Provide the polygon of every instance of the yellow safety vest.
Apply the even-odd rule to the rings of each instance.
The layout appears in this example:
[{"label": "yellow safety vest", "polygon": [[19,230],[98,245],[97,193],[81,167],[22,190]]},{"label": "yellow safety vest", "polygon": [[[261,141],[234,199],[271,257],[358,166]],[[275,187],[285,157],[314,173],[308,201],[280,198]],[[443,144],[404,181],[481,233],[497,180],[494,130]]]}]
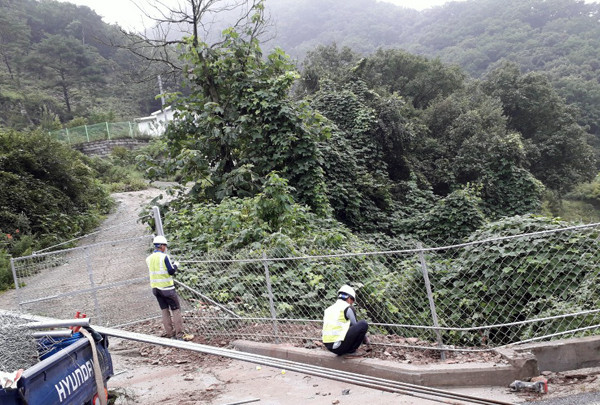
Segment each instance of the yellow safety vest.
[{"label": "yellow safety vest", "polygon": [[158,251],[156,251],[147,257],[146,260],[149,270],[151,286],[153,288],[165,289],[174,286],[174,282],[172,276],[168,272],[165,264],[165,260],[166,254]]},{"label": "yellow safety vest", "polygon": [[333,343],[339,341],[343,341],[350,326],[350,320],[346,319],[344,313],[346,308],[350,306],[348,302],[341,300],[337,300],[336,302],[325,310],[323,321],[322,339],[323,343]]}]

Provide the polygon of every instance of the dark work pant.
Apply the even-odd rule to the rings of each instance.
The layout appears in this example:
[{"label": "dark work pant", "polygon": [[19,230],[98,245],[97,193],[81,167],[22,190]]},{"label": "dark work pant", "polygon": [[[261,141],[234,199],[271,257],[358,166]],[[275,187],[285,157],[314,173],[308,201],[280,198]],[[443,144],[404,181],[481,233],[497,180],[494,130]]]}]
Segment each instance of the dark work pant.
[{"label": "dark work pant", "polygon": [[335,349],[332,349],[333,343],[326,343],[325,345],[327,349],[336,354],[341,355],[355,352],[362,343],[364,339],[368,329],[368,325],[366,321],[362,320],[350,327],[344,339],[339,347]]},{"label": "dark work pant", "polygon": [[180,308],[180,305],[177,293],[175,289],[161,290],[157,288],[153,288],[152,291],[153,295],[157,298],[158,303],[161,310],[170,308],[172,310],[176,310]]}]

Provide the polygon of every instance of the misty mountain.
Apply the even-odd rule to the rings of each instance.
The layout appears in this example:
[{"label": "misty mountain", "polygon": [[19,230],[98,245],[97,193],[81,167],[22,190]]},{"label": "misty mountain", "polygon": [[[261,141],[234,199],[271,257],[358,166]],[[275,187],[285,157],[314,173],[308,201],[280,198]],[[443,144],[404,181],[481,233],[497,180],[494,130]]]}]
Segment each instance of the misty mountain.
[{"label": "misty mountain", "polygon": [[306,53],[317,46],[335,43],[339,48],[348,47],[357,53],[370,54],[381,48],[397,48],[416,54],[439,59],[445,63],[458,65],[473,77],[481,77],[505,60],[516,62],[524,72],[535,71],[544,72],[568,103],[576,106],[583,111],[581,121],[596,136],[600,135],[600,59],[600,5],[573,0],[473,0],[454,2],[420,12],[373,0],[267,0],[267,10],[272,17],[274,38],[264,48],[279,46],[301,64]]}]

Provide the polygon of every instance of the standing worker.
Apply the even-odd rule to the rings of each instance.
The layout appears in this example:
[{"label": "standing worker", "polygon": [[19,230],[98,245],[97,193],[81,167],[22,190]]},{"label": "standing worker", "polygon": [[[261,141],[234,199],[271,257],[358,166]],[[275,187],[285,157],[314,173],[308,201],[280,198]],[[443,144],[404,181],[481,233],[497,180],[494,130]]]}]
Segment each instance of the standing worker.
[{"label": "standing worker", "polygon": [[172,263],[169,257],[166,253],[168,242],[164,236],[159,235],[155,237],[153,241],[154,247],[154,252],[145,259],[148,266],[152,291],[157,300],[162,313],[162,320],[165,331],[164,337],[173,338],[188,341],[194,338],[190,335],[183,332],[183,320],[180,307],[179,298],[174,285],[173,276],[176,272],[178,267],[177,262]]},{"label": "standing worker", "polygon": [[342,355],[349,358],[362,356],[366,353],[357,350],[362,343],[369,344],[369,340],[366,335],[368,328],[367,322],[363,320],[357,322],[355,310],[352,306],[356,300],[356,294],[353,288],[347,285],[343,285],[338,292],[338,298],[336,302],[325,310],[323,321],[322,339],[325,346],[328,350],[338,355]]}]

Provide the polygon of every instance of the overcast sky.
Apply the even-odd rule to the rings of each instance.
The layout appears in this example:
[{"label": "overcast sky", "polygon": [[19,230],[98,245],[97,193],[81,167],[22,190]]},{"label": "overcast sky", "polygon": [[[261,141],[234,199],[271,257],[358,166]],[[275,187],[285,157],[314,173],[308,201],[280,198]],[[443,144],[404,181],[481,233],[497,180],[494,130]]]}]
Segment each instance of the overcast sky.
[{"label": "overcast sky", "polygon": [[[84,5],[89,7],[102,17],[105,22],[110,23],[116,23],[124,28],[129,29],[142,26],[140,10],[129,0],[58,0],[60,1],[73,3],[79,5]],[[377,0],[384,1],[405,7],[421,10],[434,6],[441,5],[449,1],[447,0]],[[143,0],[138,0],[140,4],[144,2]]]},{"label": "overcast sky", "polygon": [[[89,7],[96,11],[96,13],[103,17],[103,20],[108,23],[116,23],[124,28],[132,30],[137,27],[143,27],[140,10],[133,4],[132,0],[58,0],[60,1],[73,3],[79,5],[84,5]],[[395,4],[401,6],[421,10],[435,6],[438,6],[451,1],[465,1],[463,0],[377,0]],[[585,0],[586,3],[592,3],[600,1],[600,0]],[[141,5],[145,0],[137,0]],[[166,2],[171,1],[177,0],[166,0]]]}]

